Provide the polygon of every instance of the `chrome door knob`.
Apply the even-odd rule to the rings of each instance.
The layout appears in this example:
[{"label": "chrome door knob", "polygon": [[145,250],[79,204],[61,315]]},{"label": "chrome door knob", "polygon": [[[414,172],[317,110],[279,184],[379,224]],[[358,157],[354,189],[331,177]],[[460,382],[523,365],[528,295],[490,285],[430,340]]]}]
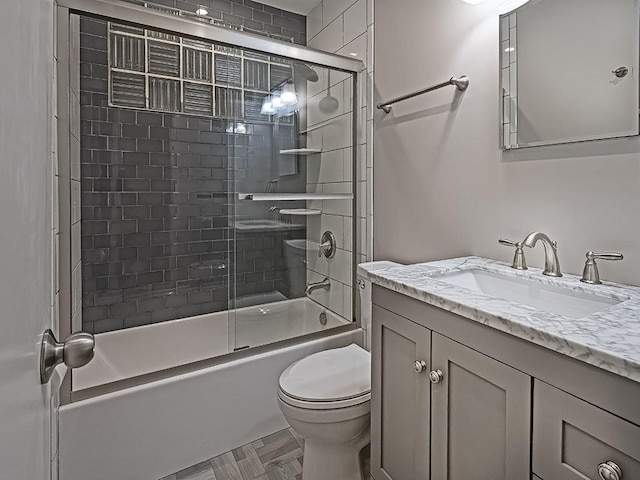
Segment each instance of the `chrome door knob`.
[{"label": "chrome door knob", "polygon": [[431,382],[431,383],[436,384],[440,383],[443,380],[444,376],[442,371],[440,370],[434,370],[429,373],[429,378]]},{"label": "chrome door knob", "polygon": [[603,480],[621,480],[623,477],[622,469],[613,461],[606,461],[598,465],[597,469],[599,477]]},{"label": "chrome door knob", "polygon": [[95,354],[95,339],[93,335],[86,332],[81,332],[70,335],[65,342],[58,342],[50,328],[44,332],[41,343],[40,362],[40,379],[42,384],[46,384],[50,379],[57,365],[63,363],[70,368],[78,368],[84,366],[92,360]]},{"label": "chrome door knob", "polygon": [[415,372],[420,374],[427,370],[427,363],[423,360],[416,360],[414,363],[414,368]]}]

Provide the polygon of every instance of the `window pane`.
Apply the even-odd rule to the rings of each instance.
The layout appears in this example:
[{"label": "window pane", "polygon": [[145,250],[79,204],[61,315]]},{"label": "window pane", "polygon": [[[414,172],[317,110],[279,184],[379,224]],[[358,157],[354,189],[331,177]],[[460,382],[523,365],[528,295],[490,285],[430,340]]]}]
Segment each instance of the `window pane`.
[{"label": "window pane", "polygon": [[268,95],[263,93],[245,91],[244,117],[245,119],[262,120],[262,121],[269,118],[261,115],[261,111],[264,99]]},{"label": "window pane", "polygon": [[153,38],[179,43],[180,39],[181,38],[177,36],[151,30],[147,30],[147,33],[150,38]]},{"label": "window pane", "polygon": [[149,73],[178,77],[180,73],[180,46],[156,41],[149,41]]},{"label": "window pane", "polygon": [[230,89],[222,87],[215,87],[216,97],[216,115],[225,117],[242,116],[242,105],[241,103],[242,91],[237,89]]},{"label": "window pane", "polygon": [[149,80],[149,88],[150,92],[149,101],[149,106],[151,109],[176,112],[180,111],[180,81],[150,77]]},{"label": "window pane", "polygon": [[144,29],[115,23],[110,23],[110,28],[112,31],[116,31],[120,32],[133,34],[137,35],[144,36]]},{"label": "window pane", "polygon": [[185,47],[183,51],[184,56],[183,63],[183,78],[211,82],[212,73],[211,58],[211,53],[205,51],[188,48]]},{"label": "window pane", "polygon": [[199,41],[186,38],[183,38],[182,41],[183,45],[186,45],[196,47],[200,49],[202,49],[211,50],[212,46],[212,44],[203,41]]},{"label": "window pane", "polygon": [[217,54],[215,56],[215,82],[217,83],[226,84],[239,87],[241,86],[241,62],[240,58]]},{"label": "window pane", "polygon": [[127,106],[142,108],[146,108],[145,79],[144,75],[140,75],[113,71],[111,81],[111,101],[114,105]]},{"label": "window pane", "polygon": [[292,72],[290,67],[283,66],[279,65],[270,65],[271,73],[270,87],[272,90],[275,86],[280,84],[286,80],[292,78]]},{"label": "window pane", "polygon": [[186,82],[184,84],[184,98],[183,111],[186,113],[190,113],[206,115],[212,115],[213,103],[212,86],[210,85],[197,84]]},{"label": "window pane", "polygon": [[244,77],[244,87],[253,90],[268,91],[268,65],[265,63],[249,60],[245,60],[244,63],[245,68]]},{"label": "window pane", "polygon": [[144,39],[113,33],[111,35],[110,64],[112,67],[135,71],[139,71],[143,72],[145,67],[145,50]]}]

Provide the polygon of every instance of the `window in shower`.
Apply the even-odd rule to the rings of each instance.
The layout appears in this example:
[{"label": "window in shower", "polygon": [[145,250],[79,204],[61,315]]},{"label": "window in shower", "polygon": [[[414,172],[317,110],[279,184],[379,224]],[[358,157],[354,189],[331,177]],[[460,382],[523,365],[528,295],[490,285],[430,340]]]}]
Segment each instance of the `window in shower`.
[{"label": "window in shower", "polygon": [[[117,22],[82,16],[79,23],[80,62],[69,70],[80,77],[80,117],[75,135],[80,138],[81,196],[82,328],[93,333],[108,333],[97,341],[106,348],[126,334],[138,346],[151,341],[175,349],[174,339],[189,345],[188,355],[165,355],[149,362],[152,369],[135,371],[135,375],[277,342],[349,324],[353,321],[354,211],[354,74],[293,59]],[[333,258],[318,255],[323,232],[331,230],[337,241]],[[109,369],[108,351],[73,376],[91,378],[93,367]],[[308,290],[307,286],[327,279],[331,287]],[[128,363],[120,350],[118,362]]]},{"label": "window in shower", "polygon": [[160,32],[151,29],[139,28],[108,21],[109,99],[111,106],[140,108],[151,110],[210,116],[223,117],[240,117],[261,120],[261,108],[270,88],[292,77],[291,61],[282,57],[263,55],[238,49]]}]

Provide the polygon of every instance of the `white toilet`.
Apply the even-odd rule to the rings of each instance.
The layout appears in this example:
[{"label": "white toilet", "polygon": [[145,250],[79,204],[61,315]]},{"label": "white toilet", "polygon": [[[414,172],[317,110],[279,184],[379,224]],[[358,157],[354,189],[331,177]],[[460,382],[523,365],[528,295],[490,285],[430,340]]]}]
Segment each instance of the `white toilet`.
[{"label": "white toilet", "polygon": [[278,404],[288,423],[305,441],[303,464],[303,480],[363,480],[359,454],[370,440],[371,361],[369,352],[354,344],[345,347],[315,353],[289,366],[279,377]]}]

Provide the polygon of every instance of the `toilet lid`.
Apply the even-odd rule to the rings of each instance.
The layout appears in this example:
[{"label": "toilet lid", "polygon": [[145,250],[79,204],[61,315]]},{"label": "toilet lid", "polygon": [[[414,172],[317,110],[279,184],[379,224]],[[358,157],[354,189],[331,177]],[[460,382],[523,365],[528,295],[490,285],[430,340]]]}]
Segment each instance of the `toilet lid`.
[{"label": "toilet lid", "polygon": [[371,389],[371,354],[355,344],[346,347],[319,352],[311,355],[291,365],[281,374],[279,382],[280,389],[288,396],[305,401],[318,402],[329,402],[362,396],[369,393]]}]

